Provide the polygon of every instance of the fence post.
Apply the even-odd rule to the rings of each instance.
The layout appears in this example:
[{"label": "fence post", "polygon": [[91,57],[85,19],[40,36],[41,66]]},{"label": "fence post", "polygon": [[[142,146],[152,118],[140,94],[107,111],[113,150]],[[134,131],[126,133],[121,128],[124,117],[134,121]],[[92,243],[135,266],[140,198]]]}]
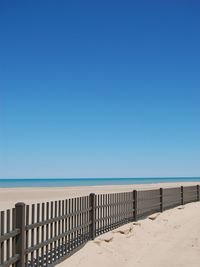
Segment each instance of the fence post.
[{"label": "fence post", "polygon": [[18,236],[17,234],[16,241],[16,254],[18,254],[20,256],[18,262],[16,263],[16,267],[21,267],[25,266],[25,204],[23,203],[18,203],[15,205],[16,213],[16,217],[15,215],[16,223],[16,228],[20,230],[20,232]]},{"label": "fence post", "polygon": [[163,188],[160,188],[160,212],[163,212]]},{"label": "fence post", "polygon": [[90,211],[89,215],[90,221],[90,238],[93,240],[95,238],[96,234],[96,229],[95,224],[96,226],[95,219],[95,199],[96,197],[94,193],[92,193],[89,195]]},{"label": "fence post", "polygon": [[133,201],[134,206],[133,209],[134,207],[133,213],[134,211],[133,217],[134,221],[137,221],[137,190],[133,190],[133,197],[134,203]]},{"label": "fence post", "polygon": [[184,190],[182,185],[181,188],[181,205],[184,205]]},{"label": "fence post", "polygon": [[200,201],[200,194],[199,189],[199,185],[197,185],[197,201]]}]

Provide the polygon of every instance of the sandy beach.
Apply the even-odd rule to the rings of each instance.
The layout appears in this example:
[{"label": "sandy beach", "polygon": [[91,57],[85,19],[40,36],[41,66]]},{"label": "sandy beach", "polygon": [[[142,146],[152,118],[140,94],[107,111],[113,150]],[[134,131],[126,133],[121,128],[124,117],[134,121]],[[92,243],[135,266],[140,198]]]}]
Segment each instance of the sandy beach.
[{"label": "sandy beach", "polygon": [[76,267],[74,266],[83,267],[103,267],[133,267],[198,267],[200,260],[200,202],[188,204],[182,207],[177,207],[171,210],[166,211],[150,219],[149,218],[139,221],[135,224],[131,223],[121,227],[111,232],[105,234],[97,238],[93,241],[88,242],[83,248],[65,261],[58,265],[58,267]]},{"label": "sandy beach", "polygon": [[39,203],[56,200],[60,200],[72,197],[83,196],[87,195],[91,193],[103,193],[122,192],[126,192],[131,191],[135,189],[140,190],[145,190],[159,188],[161,187],[166,188],[174,187],[183,186],[197,185],[197,182],[181,182],[179,183],[169,183],[147,184],[142,184],[122,185],[90,186],[70,187],[44,188],[46,187],[38,188],[0,188],[0,210],[10,209],[10,208],[14,207],[15,203],[19,202],[23,202],[26,204],[32,204]]},{"label": "sandy beach", "polygon": [[[132,223],[130,223],[103,235],[87,243],[82,249],[60,264],[59,267],[86,267],[90,267],[94,266],[99,267],[105,266],[106,267],[132,267],[130,266],[139,267],[195,267],[199,266],[200,258],[200,202],[194,202],[169,210],[157,214],[152,217]],[[174,187],[195,185],[198,183],[183,183],[142,184],[126,185],[78,187],[56,188],[0,188],[0,210],[12,208],[16,202],[23,202],[27,204],[38,203],[56,200],[60,200],[73,197],[87,195],[92,192],[97,193],[125,192],[134,190],[135,189],[140,190],[160,188],[170,188]]]}]

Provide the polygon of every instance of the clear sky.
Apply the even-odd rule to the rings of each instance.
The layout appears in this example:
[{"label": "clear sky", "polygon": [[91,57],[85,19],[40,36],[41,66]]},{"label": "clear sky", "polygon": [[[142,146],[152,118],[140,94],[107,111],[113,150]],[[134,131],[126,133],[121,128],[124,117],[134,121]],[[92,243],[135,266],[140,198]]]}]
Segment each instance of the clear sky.
[{"label": "clear sky", "polygon": [[0,177],[132,177],[187,176],[200,176],[200,5],[199,1],[116,1],[74,1],[32,1],[21,1],[1,0],[0,5]]}]

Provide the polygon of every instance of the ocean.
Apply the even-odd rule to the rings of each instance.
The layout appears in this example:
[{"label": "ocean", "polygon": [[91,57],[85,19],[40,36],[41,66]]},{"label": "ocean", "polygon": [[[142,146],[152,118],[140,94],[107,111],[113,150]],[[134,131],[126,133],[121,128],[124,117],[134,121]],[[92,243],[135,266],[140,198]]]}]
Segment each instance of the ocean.
[{"label": "ocean", "polygon": [[85,186],[109,185],[116,185],[139,184],[148,184],[157,183],[180,182],[200,182],[200,177],[174,177],[166,178],[168,177],[164,178],[37,178],[17,179],[19,178],[13,179],[0,179],[0,188],[6,188],[29,187],[64,187]]}]

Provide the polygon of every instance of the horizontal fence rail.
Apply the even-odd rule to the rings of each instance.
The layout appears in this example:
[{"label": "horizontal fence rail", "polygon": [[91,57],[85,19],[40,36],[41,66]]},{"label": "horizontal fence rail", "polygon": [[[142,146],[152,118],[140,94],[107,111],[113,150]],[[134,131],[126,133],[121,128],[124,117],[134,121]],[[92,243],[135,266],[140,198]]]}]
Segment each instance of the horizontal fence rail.
[{"label": "horizontal fence rail", "polygon": [[137,191],[107,194],[100,194],[96,195],[92,193],[88,196],[37,204],[29,205],[22,203],[17,203],[13,209],[0,212],[0,267],[49,267],[54,266],[75,253],[89,241],[102,234],[125,224],[158,212],[188,203],[200,200],[200,190],[199,185],[193,186],[172,188]]}]

